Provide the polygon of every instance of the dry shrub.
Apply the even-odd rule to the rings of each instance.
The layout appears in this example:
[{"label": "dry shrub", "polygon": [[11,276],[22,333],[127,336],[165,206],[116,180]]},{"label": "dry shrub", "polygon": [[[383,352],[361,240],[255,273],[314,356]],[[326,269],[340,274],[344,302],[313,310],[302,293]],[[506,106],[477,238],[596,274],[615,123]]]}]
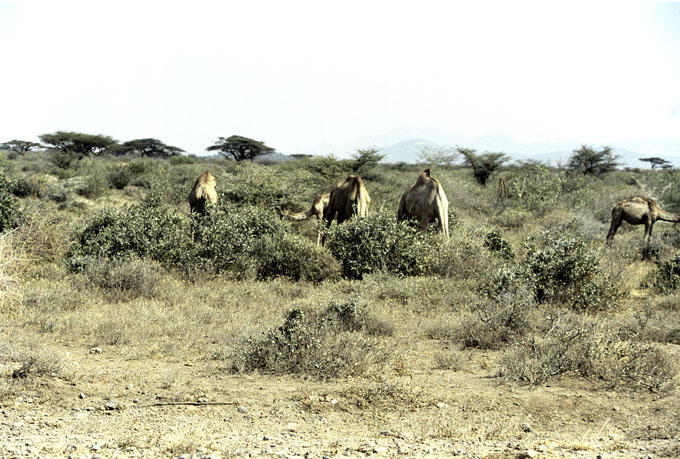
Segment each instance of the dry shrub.
[{"label": "dry shrub", "polygon": [[382,410],[389,409],[396,410],[406,408],[411,409],[425,405],[421,395],[408,388],[405,388],[397,382],[389,382],[383,381],[367,385],[351,386],[342,393],[349,403],[361,409],[365,409],[369,408]]},{"label": "dry shrub", "polygon": [[27,261],[25,253],[17,246],[14,233],[0,234],[0,314],[12,313],[16,313],[22,301],[23,295],[23,290],[20,285],[19,279],[25,269]]},{"label": "dry shrub", "polygon": [[277,373],[294,373],[311,375],[320,379],[327,379],[350,375],[358,375],[366,373],[371,367],[384,365],[389,360],[389,351],[379,348],[377,339],[368,335],[367,324],[371,322],[371,316],[364,305],[355,300],[351,300],[345,303],[332,303],[324,310],[319,312],[296,308],[289,311],[283,324],[275,329],[271,329],[261,337],[244,339],[237,347],[234,358],[234,368],[238,371],[249,371],[258,370]]},{"label": "dry shrub", "polygon": [[608,324],[598,323],[585,317],[573,316],[561,317],[557,314],[550,329],[545,333],[536,335],[518,344],[501,358],[500,367],[500,374],[507,382],[517,382],[532,385],[538,385],[565,374],[575,374],[595,380],[602,380],[610,388],[622,387],[641,388],[655,392],[669,390],[674,386],[674,379],[678,372],[677,366],[672,358],[662,350],[654,346],[638,342],[623,340],[618,333],[613,333]]},{"label": "dry shrub", "polygon": [[92,286],[102,291],[109,300],[115,302],[128,301],[135,298],[152,298],[156,296],[160,288],[162,277],[160,266],[151,260],[142,260],[134,258],[131,259],[99,259],[86,266],[83,273],[87,286]]},{"label": "dry shrub", "polygon": [[17,344],[6,342],[0,342],[0,362],[5,365],[9,366],[13,371],[9,374],[13,378],[26,378],[30,376],[57,376],[62,373],[64,366],[64,362],[48,350],[42,349],[37,346],[15,345]]},{"label": "dry shrub", "polygon": [[464,352],[456,349],[451,349],[444,351],[439,351],[434,354],[434,363],[436,369],[458,371],[464,368],[468,359]]}]

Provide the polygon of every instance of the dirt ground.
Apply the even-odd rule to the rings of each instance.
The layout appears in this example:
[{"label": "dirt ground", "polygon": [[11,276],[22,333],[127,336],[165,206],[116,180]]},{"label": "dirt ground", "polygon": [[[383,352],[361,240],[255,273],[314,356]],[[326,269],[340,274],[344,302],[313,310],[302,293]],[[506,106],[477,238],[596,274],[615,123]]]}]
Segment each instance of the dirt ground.
[{"label": "dirt ground", "polygon": [[[430,354],[443,346],[439,341],[422,339],[411,346],[403,361],[422,362],[381,377],[324,381],[303,378],[260,374],[233,375],[221,362],[199,359],[191,361],[159,355],[132,359],[115,346],[99,348],[51,343],[44,345],[65,362],[67,377],[32,376],[22,379],[11,379],[12,363],[0,368],[8,385],[1,406],[0,457],[187,457],[312,457],[424,457],[503,458],[507,457],[628,458],[680,457],[680,400],[676,393],[660,395],[630,391],[608,391],[588,381],[568,378],[537,388],[501,386],[494,372],[494,352],[471,351],[464,353],[469,359],[460,371],[432,369]],[[31,332],[5,327],[1,331],[9,342]]]}]

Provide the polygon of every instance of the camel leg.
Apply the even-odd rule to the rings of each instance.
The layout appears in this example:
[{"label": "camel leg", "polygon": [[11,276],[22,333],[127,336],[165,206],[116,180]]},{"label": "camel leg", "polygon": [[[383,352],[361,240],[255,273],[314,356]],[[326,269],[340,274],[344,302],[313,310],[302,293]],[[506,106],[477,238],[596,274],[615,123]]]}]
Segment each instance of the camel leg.
[{"label": "camel leg", "polygon": [[645,225],[645,231],[647,238],[647,243],[649,244],[651,241],[652,237],[652,233],[654,222],[646,222]]},{"label": "camel leg", "polygon": [[421,219],[421,227],[426,233],[429,224],[429,220],[431,220],[426,216],[422,216]]},{"label": "camel leg", "polygon": [[618,207],[613,209],[611,223],[609,231],[606,238],[607,243],[610,243],[613,239],[616,233],[622,222],[622,218],[620,210],[619,211]]}]

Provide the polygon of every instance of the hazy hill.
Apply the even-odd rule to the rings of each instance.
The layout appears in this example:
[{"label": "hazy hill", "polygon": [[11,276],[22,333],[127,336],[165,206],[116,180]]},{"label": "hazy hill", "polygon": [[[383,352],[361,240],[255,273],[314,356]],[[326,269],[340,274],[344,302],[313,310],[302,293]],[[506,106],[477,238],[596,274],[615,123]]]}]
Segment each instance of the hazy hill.
[{"label": "hazy hill", "polygon": [[552,164],[565,163],[572,151],[585,144],[598,148],[608,145],[614,148],[615,154],[620,155],[620,161],[623,166],[647,168],[648,164],[638,161],[642,157],[658,156],[670,161],[676,165],[680,165],[680,140],[640,140],[628,141],[622,140],[609,142],[605,144],[595,144],[586,140],[568,140],[556,142],[542,142],[522,143],[504,133],[497,132],[477,137],[471,137],[437,129],[397,128],[385,133],[366,136],[349,141],[340,145],[325,144],[314,147],[303,147],[295,148],[289,153],[298,153],[318,155],[332,154],[340,158],[347,158],[359,148],[376,148],[386,156],[384,161],[392,163],[400,162],[413,163],[417,161],[418,154],[424,147],[457,146],[472,148],[478,151],[504,152],[514,159],[534,159]]}]

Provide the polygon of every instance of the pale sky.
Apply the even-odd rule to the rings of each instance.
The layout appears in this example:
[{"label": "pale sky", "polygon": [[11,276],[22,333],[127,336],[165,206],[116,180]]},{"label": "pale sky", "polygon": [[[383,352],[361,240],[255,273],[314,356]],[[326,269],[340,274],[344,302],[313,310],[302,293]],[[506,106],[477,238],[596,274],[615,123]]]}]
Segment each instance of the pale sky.
[{"label": "pale sky", "polygon": [[120,141],[151,136],[192,153],[201,153],[220,136],[241,135],[260,140],[284,153],[298,146],[345,142],[368,134],[380,134],[396,127],[435,128],[472,136],[501,131],[523,142],[576,139],[595,144],[620,139],[680,139],[680,3],[585,2],[539,2],[363,1],[281,0],[149,2],[142,1],[0,1],[0,140],[36,140],[39,134],[63,130],[109,135]]}]

